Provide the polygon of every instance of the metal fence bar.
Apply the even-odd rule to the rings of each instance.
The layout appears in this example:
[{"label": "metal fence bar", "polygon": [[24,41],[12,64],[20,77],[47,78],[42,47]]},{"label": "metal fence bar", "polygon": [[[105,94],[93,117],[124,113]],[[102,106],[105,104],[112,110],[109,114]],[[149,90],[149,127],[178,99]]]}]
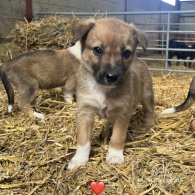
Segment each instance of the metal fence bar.
[{"label": "metal fence bar", "polygon": [[[165,33],[168,31],[164,30],[145,30],[146,33]],[[170,30],[169,33],[179,33],[177,34],[182,33],[195,34],[195,31],[176,31]]]},{"label": "metal fence bar", "polygon": [[[162,26],[160,25],[164,26],[162,25],[167,25],[167,23],[149,23],[151,24],[143,23],[135,23],[138,25],[158,25]],[[194,26],[194,23],[170,23],[170,25],[175,25],[186,26],[190,25]]]},{"label": "metal fence bar", "polygon": [[[148,58],[140,57],[138,58],[142,60],[153,61],[164,61],[167,59],[163,58]],[[168,61],[169,61],[173,62],[171,61],[176,62],[194,62],[194,60],[185,60],[177,59],[179,60],[173,59],[168,59]]]},{"label": "metal fence bar", "polygon": [[75,15],[80,16],[92,16],[99,15],[114,16],[118,16],[123,15],[121,16],[128,15],[150,15],[169,14],[187,14],[194,13],[194,10],[187,10],[183,11],[144,11],[138,12],[140,11],[130,12],[74,12],[76,13],[72,12],[35,12],[35,15],[58,15],[71,16]]},{"label": "metal fence bar", "polygon": [[167,43],[166,46],[166,50],[165,57],[166,55],[165,62],[165,69],[167,72],[168,68],[168,55],[169,41],[169,36],[170,32],[169,34],[170,28],[170,13],[167,13],[167,35],[166,39]]},{"label": "metal fence bar", "polygon": [[[163,48],[158,48],[148,47],[147,50],[156,51],[167,51],[165,50],[172,51],[190,51],[188,52],[193,51],[195,52],[195,49],[182,49],[168,48],[169,49]],[[142,48],[138,47],[138,50],[142,50]]]},{"label": "metal fence bar", "polygon": [[172,72],[185,73],[195,73],[195,71],[191,70],[182,70],[172,69],[168,68],[170,69],[156,68],[149,68],[149,70],[154,71],[159,71]]},{"label": "metal fence bar", "polygon": [[[183,40],[181,39],[177,41],[181,42],[190,43],[195,43],[195,39],[194,41]],[[157,42],[162,41],[162,43],[164,39],[159,40],[161,39],[157,40],[153,40],[153,42]],[[163,46],[159,44],[158,44],[157,46]]]}]

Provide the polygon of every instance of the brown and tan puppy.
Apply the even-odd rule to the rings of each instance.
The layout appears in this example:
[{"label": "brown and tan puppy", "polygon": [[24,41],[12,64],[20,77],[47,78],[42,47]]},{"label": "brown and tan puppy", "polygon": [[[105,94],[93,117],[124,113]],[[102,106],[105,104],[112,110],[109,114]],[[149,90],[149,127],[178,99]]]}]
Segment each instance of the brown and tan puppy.
[{"label": "brown and tan puppy", "polygon": [[76,90],[76,73],[80,65],[81,54],[80,43],[78,42],[73,46],[65,50],[39,50],[32,52],[26,53],[15,58],[7,62],[0,67],[0,76],[8,96],[8,112],[11,112],[13,107],[14,101],[14,92],[12,87],[12,83],[15,86],[19,96],[18,101],[18,105],[21,111],[31,114],[39,118],[43,118],[45,116],[43,114],[35,112],[31,107],[31,103],[35,97],[35,93],[37,89],[49,89],[57,87],[63,87],[65,102],[71,103],[73,99],[73,94]]},{"label": "brown and tan puppy", "polygon": [[124,161],[123,151],[125,142],[127,129],[129,124],[129,119],[134,112],[138,104],[142,104],[145,115],[145,120],[147,125],[152,125],[154,122],[154,98],[152,84],[152,80],[146,64],[136,58],[135,53],[136,48],[140,42],[144,50],[147,45],[147,39],[144,33],[136,28],[133,24],[128,24],[115,18],[104,18],[97,20],[89,19],[80,23],[75,26],[74,35],[76,40],[80,40],[81,44],[82,57],[82,61],[80,69],[78,73],[77,100],[78,105],[77,118],[77,142],[78,140],[76,153],[69,163],[68,168],[71,169],[85,164],[89,159],[91,140],[91,135],[94,122],[94,117],[97,115],[104,117],[113,122],[113,130],[106,159],[107,163],[114,163],[119,164]]}]

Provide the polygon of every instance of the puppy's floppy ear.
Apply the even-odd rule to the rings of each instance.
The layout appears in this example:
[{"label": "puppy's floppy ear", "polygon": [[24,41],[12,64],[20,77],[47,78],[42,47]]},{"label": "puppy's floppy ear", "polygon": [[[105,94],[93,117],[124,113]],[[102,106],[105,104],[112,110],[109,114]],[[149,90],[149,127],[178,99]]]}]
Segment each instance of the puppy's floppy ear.
[{"label": "puppy's floppy ear", "polygon": [[146,50],[146,49],[148,46],[148,39],[145,33],[141,30],[137,28],[133,25],[134,27],[134,35],[137,40],[138,44],[140,44],[142,47],[145,52]]},{"label": "puppy's floppy ear", "polygon": [[74,41],[78,41],[79,40],[88,33],[91,28],[95,25],[95,20],[93,19],[87,19],[82,21],[81,21],[75,25],[73,29],[73,33]]}]

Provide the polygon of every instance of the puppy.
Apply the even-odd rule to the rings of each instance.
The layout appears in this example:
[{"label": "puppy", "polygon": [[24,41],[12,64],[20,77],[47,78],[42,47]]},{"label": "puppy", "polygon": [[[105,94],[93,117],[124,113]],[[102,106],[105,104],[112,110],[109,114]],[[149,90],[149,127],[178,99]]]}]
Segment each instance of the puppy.
[{"label": "puppy", "polygon": [[74,31],[74,36],[76,40],[80,40],[81,44],[81,50],[82,60],[80,68],[78,72],[77,97],[78,108],[77,113],[77,148],[76,153],[69,163],[68,168],[72,169],[85,164],[89,159],[91,140],[91,135],[94,122],[94,117],[98,115],[106,118],[113,123],[113,130],[109,145],[108,153],[106,159],[108,163],[120,164],[124,161],[123,150],[130,117],[135,112],[136,106],[140,103],[142,104],[145,115],[145,120],[147,125],[153,125],[154,121],[154,99],[152,81],[147,65],[143,62],[136,58],[135,51],[139,43],[140,43],[145,50],[147,43],[146,35],[132,24],[128,24],[116,18],[103,18],[98,20],[88,19],[76,25]]},{"label": "puppy", "polygon": [[73,93],[76,92],[76,73],[80,65],[81,54],[79,53],[80,49],[80,43],[78,42],[73,46],[67,49],[63,50],[39,50],[32,52],[26,53],[15,58],[7,62],[0,67],[0,76],[7,94],[8,98],[8,112],[11,112],[13,107],[14,101],[14,92],[11,84],[13,84],[18,92],[19,96],[18,105],[20,110],[29,114],[33,114],[35,117],[42,118],[45,116],[40,113],[34,111],[31,107],[31,103],[35,97],[35,93],[37,89],[49,89],[57,87],[63,87],[64,94],[64,98],[66,102],[71,103],[73,99]]},{"label": "puppy", "polygon": [[170,114],[178,112],[184,111],[189,108],[191,107],[195,100],[195,77],[194,77],[190,85],[190,86],[187,97],[183,103],[177,106],[172,108],[168,108],[161,112],[161,114]]}]

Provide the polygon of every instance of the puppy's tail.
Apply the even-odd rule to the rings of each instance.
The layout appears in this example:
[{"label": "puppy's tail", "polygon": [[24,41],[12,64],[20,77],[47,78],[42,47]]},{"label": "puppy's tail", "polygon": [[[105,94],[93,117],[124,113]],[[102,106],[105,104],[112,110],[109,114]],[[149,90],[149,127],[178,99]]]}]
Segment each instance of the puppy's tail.
[{"label": "puppy's tail", "polygon": [[190,85],[190,86],[187,97],[183,103],[175,107],[166,109],[162,112],[160,113],[163,114],[171,114],[176,112],[180,112],[185,110],[191,107],[195,100],[195,77],[194,77]]},{"label": "puppy's tail", "polygon": [[13,108],[14,100],[14,91],[12,86],[7,77],[6,73],[4,69],[4,65],[1,65],[0,68],[0,77],[2,81],[4,87],[6,91],[8,99],[8,112],[11,112]]}]

